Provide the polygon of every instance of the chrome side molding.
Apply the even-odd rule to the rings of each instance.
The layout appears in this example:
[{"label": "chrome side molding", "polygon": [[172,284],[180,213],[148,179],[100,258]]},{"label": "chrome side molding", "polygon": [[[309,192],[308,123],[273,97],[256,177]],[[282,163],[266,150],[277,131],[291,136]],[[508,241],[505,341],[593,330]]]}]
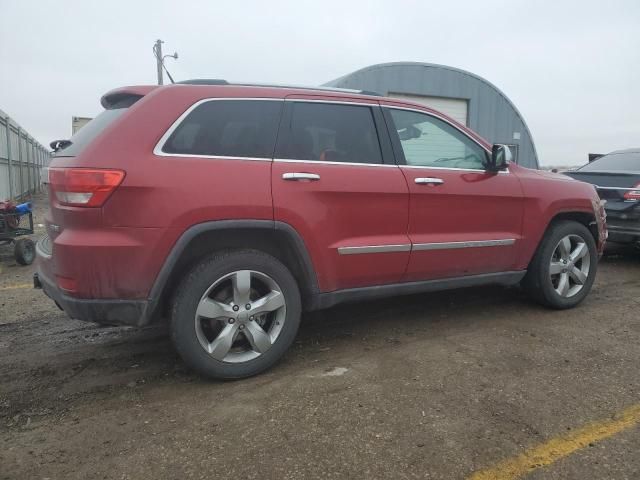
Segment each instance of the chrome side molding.
[{"label": "chrome side molding", "polygon": [[411,244],[397,244],[395,245],[386,245],[364,246],[353,246],[339,247],[337,252],[341,255],[363,254],[368,253],[381,253],[402,252],[406,252],[411,250]]},{"label": "chrome side molding", "polygon": [[504,246],[514,245],[516,239],[499,239],[497,240],[483,240],[473,241],[451,242],[426,243],[414,244],[373,245],[363,246],[352,246],[338,247],[338,253],[341,255],[366,254],[373,253],[388,253],[414,251],[439,250],[469,248]]},{"label": "chrome side molding", "polygon": [[515,239],[500,239],[498,240],[488,240],[470,241],[452,242],[430,243],[413,244],[412,249],[416,251],[430,250],[454,249],[483,247],[506,246],[511,245],[515,243]]}]

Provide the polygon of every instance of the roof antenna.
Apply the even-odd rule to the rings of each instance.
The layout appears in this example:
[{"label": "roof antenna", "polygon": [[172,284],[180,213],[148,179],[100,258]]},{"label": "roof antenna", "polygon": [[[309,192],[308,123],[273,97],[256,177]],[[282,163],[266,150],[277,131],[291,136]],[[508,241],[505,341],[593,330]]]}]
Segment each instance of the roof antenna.
[{"label": "roof antenna", "polygon": [[167,57],[178,59],[178,53],[176,52],[172,55],[162,55],[162,43],[164,43],[162,40],[158,39],[155,43],[153,47],[153,51],[155,58],[156,56],[157,67],[158,85],[163,85],[163,69],[169,78],[172,84],[175,83],[171,75],[166,67],[163,60]]}]

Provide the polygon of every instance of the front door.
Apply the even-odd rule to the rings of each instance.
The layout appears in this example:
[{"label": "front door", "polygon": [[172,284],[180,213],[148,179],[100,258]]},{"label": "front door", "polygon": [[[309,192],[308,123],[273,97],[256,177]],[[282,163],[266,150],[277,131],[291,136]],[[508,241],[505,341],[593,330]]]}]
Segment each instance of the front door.
[{"label": "front door", "polygon": [[342,97],[339,101],[300,98],[296,96],[287,98],[272,170],[272,185],[275,220],[287,223],[301,235],[311,256],[318,278],[320,289],[325,292],[341,289],[398,282],[402,277],[408,262],[410,246],[407,234],[408,216],[408,191],[405,179],[399,167],[393,163],[390,145],[378,103],[346,103]]},{"label": "front door", "polygon": [[521,238],[523,207],[523,195],[518,178],[507,170],[499,173],[485,171],[485,164],[488,153],[485,147],[445,118],[417,110],[385,107],[385,115],[389,125],[395,152],[407,181],[410,194],[409,221],[409,236],[412,243],[412,250],[406,276],[407,281],[423,280],[510,271],[515,268],[516,249]]}]

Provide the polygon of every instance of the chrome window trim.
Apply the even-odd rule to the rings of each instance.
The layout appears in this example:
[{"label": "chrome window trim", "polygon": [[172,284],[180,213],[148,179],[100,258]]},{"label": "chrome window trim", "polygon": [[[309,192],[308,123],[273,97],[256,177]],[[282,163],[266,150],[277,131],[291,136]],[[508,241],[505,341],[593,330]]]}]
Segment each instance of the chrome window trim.
[{"label": "chrome window trim", "polygon": [[276,158],[273,162],[284,163],[305,163],[312,164],[339,165],[356,166],[379,167],[386,167],[397,168],[400,167],[396,164],[365,163],[351,162],[342,162],[328,161],[312,160],[288,159]]},{"label": "chrome window trim", "polygon": [[408,252],[412,249],[410,244],[393,244],[389,245],[379,245],[357,246],[352,246],[338,247],[338,254],[343,255],[363,254],[370,253],[380,253],[403,252]]},{"label": "chrome window trim", "polygon": [[[490,154],[485,147],[445,118],[437,114],[414,108],[383,105],[376,101],[370,103],[333,100],[294,98],[252,97],[210,97],[199,100],[193,104],[178,117],[165,132],[156,144],[153,150],[154,156],[167,157],[179,157],[230,160],[295,162],[336,165],[394,167],[459,171],[478,172],[488,172],[483,169],[472,169],[409,165],[345,162],[337,162],[291,159],[232,156],[168,153],[162,151],[164,145],[173,132],[194,109],[207,102],[228,100],[233,101],[266,101],[316,103],[321,103],[385,108],[411,111],[432,116],[446,122],[454,128],[464,134]],[[498,172],[500,174],[506,174],[511,173],[507,170]]]},{"label": "chrome window trim", "polygon": [[176,129],[193,110],[205,103],[216,101],[273,101],[284,102],[284,98],[260,97],[209,97],[198,101],[193,104],[175,120],[162,136],[153,149],[153,154],[162,157],[182,157],[203,158],[224,159],[262,161],[272,161],[272,158],[252,157],[228,156],[208,155],[169,153],[163,152],[162,149],[168,139]]},{"label": "chrome window trim", "polygon": [[595,185],[593,186],[598,190],[607,190],[628,191],[639,191],[640,187],[629,188],[627,187],[607,187]]},{"label": "chrome window trim", "polygon": [[440,242],[428,243],[412,244],[412,251],[440,250],[447,249],[475,248],[480,247],[506,246],[515,244],[515,239],[509,239],[487,240],[451,242]]},{"label": "chrome window trim", "polygon": [[196,154],[172,154],[167,153],[157,154],[154,152],[155,155],[166,157],[177,157],[200,158],[207,159],[230,160],[257,161],[272,162],[272,158],[250,157],[227,156]]},{"label": "chrome window trim", "polygon": [[491,172],[487,170],[483,169],[470,169],[466,168],[446,167],[423,166],[411,165],[399,165],[403,168],[422,169],[440,170],[461,171],[479,173],[489,173],[508,174],[510,173],[509,169],[496,172]]}]

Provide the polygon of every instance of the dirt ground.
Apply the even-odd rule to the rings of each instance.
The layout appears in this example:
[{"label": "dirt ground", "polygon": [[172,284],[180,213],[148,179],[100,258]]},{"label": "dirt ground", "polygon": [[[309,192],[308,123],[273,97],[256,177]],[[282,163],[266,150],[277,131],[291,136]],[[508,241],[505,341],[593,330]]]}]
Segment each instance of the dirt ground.
[{"label": "dirt ground", "polygon": [[[238,478],[283,479],[318,478],[461,479],[539,443],[595,420],[610,418],[626,407],[640,402],[640,254],[632,251],[613,252],[603,258],[593,292],[580,308],[562,312],[547,310],[529,302],[518,289],[486,288],[407,297],[345,306],[305,316],[295,346],[279,365],[261,376],[234,382],[210,382],[188,371],[175,353],[162,326],[143,329],[103,327],[67,319],[41,292],[24,287],[31,282],[31,267],[16,267],[5,247],[0,251],[0,479],[129,479]],[[640,479],[640,428],[635,427],[584,449],[526,477],[533,479]]]}]

